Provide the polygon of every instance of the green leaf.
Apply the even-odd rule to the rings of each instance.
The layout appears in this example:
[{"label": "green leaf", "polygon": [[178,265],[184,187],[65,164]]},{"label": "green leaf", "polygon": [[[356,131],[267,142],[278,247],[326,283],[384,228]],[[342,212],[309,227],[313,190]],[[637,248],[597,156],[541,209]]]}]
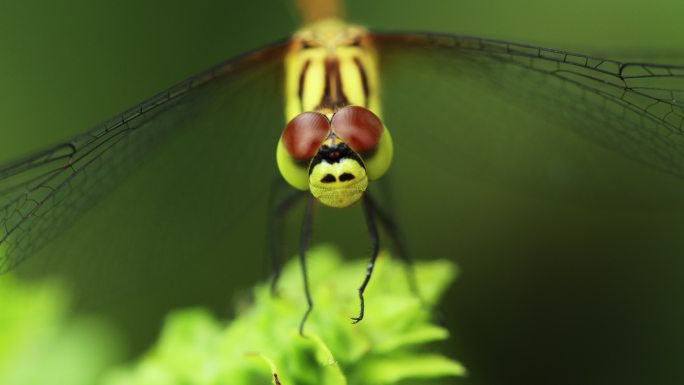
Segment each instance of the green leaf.
[{"label": "green leaf", "polygon": [[363,369],[360,373],[360,377],[363,384],[387,384],[396,383],[402,380],[409,379],[418,379],[443,377],[452,376],[461,376],[466,374],[466,369],[460,364],[442,356],[425,354],[418,357],[413,356],[409,357],[401,357],[389,356],[385,358],[371,360],[364,365]]}]

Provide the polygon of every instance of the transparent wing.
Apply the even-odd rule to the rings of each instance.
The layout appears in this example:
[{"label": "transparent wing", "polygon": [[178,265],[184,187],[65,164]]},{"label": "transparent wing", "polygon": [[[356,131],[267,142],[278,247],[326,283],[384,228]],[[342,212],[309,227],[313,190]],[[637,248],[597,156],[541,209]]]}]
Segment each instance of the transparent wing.
[{"label": "transparent wing", "polygon": [[[395,159],[390,171],[398,214],[409,248],[418,256],[448,256],[457,260],[464,273],[449,307],[443,306],[448,321],[464,332],[463,347],[472,353],[472,378],[485,378],[504,361],[514,357],[502,372],[527,379],[538,378],[538,370],[519,370],[549,352],[547,341],[563,341],[556,352],[584,365],[608,354],[641,363],[645,352],[658,355],[664,344],[643,344],[639,341],[671,341],[678,331],[662,322],[682,314],[681,303],[669,299],[682,291],[682,205],[684,166],[682,127],[684,92],[684,67],[614,61],[524,45],[459,36],[399,33],[379,35],[384,117],[395,144]],[[483,353],[481,341],[508,341],[503,349]],[[677,366],[653,361],[652,367],[672,378]],[[620,354],[620,343],[641,348],[635,357]],[[635,315],[629,336],[614,326]],[[579,375],[579,382],[601,377],[611,371]],[[636,23],[631,33],[647,34],[648,28]],[[548,373],[557,373],[567,360],[556,368],[551,359]],[[488,366],[476,367],[481,357],[490,357]],[[517,348],[535,340],[527,352]],[[667,58],[674,63],[683,63],[680,57]]]},{"label": "transparent wing", "polygon": [[[434,72],[443,77],[443,82],[456,87],[467,77],[489,84],[493,94],[505,99],[507,103],[517,105],[532,111],[544,111],[558,121],[568,123],[577,132],[604,146],[650,166],[684,178],[684,66],[623,62],[527,45],[472,37],[429,33],[378,33],[378,39],[383,49],[383,61],[387,72],[407,61],[417,76],[421,76],[421,72]],[[446,108],[458,108],[446,98],[442,103]]]},{"label": "transparent wing", "polygon": [[[682,134],[684,114],[684,67],[619,62],[524,45],[462,36],[413,33],[378,33],[378,39],[384,122],[393,135],[395,157],[389,175],[397,210],[406,234],[421,234],[412,238],[413,249],[424,255],[449,255],[463,260],[468,253],[458,251],[473,240],[465,235],[476,226],[486,227],[505,220],[506,211],[520,206],[522,213],[510,214],[523,224],[521,216],[551,202],[563,206],[620,207],[661,208],[679,201],[684,173],[684,138]],[[502,211],[501,217],[492,211],[496,207]],[[439,223],[426,231],[425,224]],[[507,227],[506,234],[516,234]],[[489,215],[490,222],[481,223]]]},{"label": "transparent wing", "polygon": [[[173,134],[193,126],[202,113],[216,105],[216,101],[239,97],[242,90],[265,73],[274,73],[273,68],[279,68],[286,43],[280,42],[263,49],[242,55],[192,77],[108,120],[96,127],[66,142],[0,167],[0,274],[16,266],[57,235],[105,192],[116,186],[120,179],[136,170],[147,157]],[[227,103],[222,107],[230,112],[236,104]],[[269,86],[278,88],[280,82],[275,78]],[[239,130],[241,127],[225,127],[226,130]]]}]

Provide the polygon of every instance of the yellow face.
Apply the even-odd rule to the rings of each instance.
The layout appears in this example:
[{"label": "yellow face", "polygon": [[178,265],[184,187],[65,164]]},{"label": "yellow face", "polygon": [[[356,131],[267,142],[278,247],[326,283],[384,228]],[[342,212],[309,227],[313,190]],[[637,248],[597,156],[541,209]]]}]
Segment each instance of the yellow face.
[{"label": "yellow face", "polygon": [[343,142],[337,138],[326,141],[320,148],[316,156],[312,161],[309,170],[309,189],[314,197],[327,206],[338,208],[346,207],[358,201],[366,190],[368,185],[368,178],[364,164],[360,157]]}]

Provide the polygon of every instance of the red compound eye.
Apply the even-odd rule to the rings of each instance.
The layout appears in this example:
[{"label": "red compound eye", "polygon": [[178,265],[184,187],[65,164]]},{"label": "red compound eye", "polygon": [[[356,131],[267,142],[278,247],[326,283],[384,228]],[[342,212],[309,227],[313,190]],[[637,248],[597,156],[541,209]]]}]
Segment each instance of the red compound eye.
[{"label": "red compound eye", "polygon": [[289,154],[297,159],[304,160],[312,158],[316,153],[319,147],[328,135],[330,130],[330,123],[326,116],[320,113],[310,112],[303,112],[289,122],[284,131],[282,137],[283,143]]},{"label": "red compound eye", "polygon": [[372,112],[366,108],[355,106],[348,106],[336,112],[332,119],[332,125],[333,131],[355,151],[359,153],[363,153],[373,149],[377,146],[383,130],[383,125],[379,118]]}]

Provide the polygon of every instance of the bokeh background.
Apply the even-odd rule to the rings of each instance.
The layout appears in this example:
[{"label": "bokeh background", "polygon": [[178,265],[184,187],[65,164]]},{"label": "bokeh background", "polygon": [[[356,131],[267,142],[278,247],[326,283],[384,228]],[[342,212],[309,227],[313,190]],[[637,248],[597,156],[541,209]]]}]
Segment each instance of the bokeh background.
[{"label": "bokeh background", "polygon": [[[463,273],[442,306],[452,337],[445,349],[470,369],[464,384],[672,384],[684,382],[681,369],[684,315],[684,238],[684,184],[681,179],[649,169],[579,136],[572,125],[534,107],[538,100],[508,102],[492,87],[472,85],[450,94],[449,115],[439,115],[444,98],[425,85],[439,83],[440,71],[414,74],[409,69],[392,72],[406,77],[386,79],[386,117],[397,143],[397,160],[387,183],[410,249],[417,259],[451,258],[461,266]],[[125,337],[129,359],[153,342],[162,317],[171,308],[207,305],[226,318],[254,282],[269,275],[265,258],[267,184],[246,181],[272,178],[273,144],[282,124],[277,102],[260,101],[278,96],[276,92],[247,88],[243,98],[230,98],[242,113],[234,119],[247,134],[220,146],[214,138],[187,132],[161,150],[16,273],[28,280],[57,275],[66,278],[74,291],[78,310],[110,319]],[[299,25],[295,9],[289,2],[260,0],[247,2],[210,1],[22,3],[0,5],[0,111],[1,121],[0,160],[6,161],[69,137],[193,74],[236,54],[287,36]],[[377,29],[447,31],[622,58],[665,58],[681,62],[684,39],[680,26],[684,5],[674,1],[525,1],[362,2],[349,0],[348,18]],[[320,210],[315,241],[336,243],[350,258],[361,258],[370,250],[360,211]],[[234,152],[240,140],[246,167],[234,164],[203,172],[225,152]],[[432,137],[451,138],[448,147],[441,143],[424,148]],[[391,94],[406,83],[416,88],[412,93]],[[187,165],[196,157],[205,160],[194,169]],[[291,220],[291,234],[297,234],[298,218]],[[448,150],[449,165],[438,164]],[[214,152],[206,158],[199,156],[208,147]],[[293,254],[296,235],[288,248]]]}]

